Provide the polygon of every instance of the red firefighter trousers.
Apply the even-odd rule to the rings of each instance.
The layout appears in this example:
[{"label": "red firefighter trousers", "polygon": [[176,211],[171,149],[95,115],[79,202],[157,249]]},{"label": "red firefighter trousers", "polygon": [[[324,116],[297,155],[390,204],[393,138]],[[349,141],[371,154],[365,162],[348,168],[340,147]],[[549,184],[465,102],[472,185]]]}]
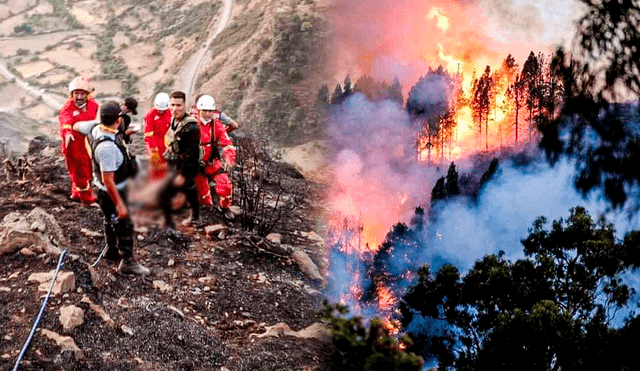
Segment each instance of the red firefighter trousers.
[{"label": "red firefighter trousers", "polygon": [[233,189],[229,174],[222,169],[222,163],[220,160],[216,159],[213,164],[204,167],[204,171],[199,173],[194,179],[198,193],[201,206],[213,206],[213,200],[208,182],[210,177],[215,183],[215,191],[219,199],[219,206],[224,209],[231,207]]},{"label": "red firefighter trousers", "polygon": [[87,151],[85,143],[85,138],[81,133],[73,132],[74,140],[70,141],[69,146],[65,147],[63,141],[62,149],[71,182],[71,195],[72,199],[80,200],[82,203],[89,204],[93,203],[96,199],[91,189],[92,169],[92,161]]}]

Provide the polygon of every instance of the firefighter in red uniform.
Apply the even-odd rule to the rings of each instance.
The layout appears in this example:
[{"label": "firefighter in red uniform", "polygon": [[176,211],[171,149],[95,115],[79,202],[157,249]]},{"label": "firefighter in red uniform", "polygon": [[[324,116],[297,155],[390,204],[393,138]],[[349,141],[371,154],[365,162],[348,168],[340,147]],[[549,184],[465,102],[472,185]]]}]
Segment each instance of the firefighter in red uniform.
[{"label": "firefighter in red uniform", "polygon": [[73,130],[73,124],[80,121],[96,120],[98,105],[90,95],[93,90],[89,80],[82,76],[73,79],[69,85],[69,99],[59,111],[60,134],[62,138],[61,151],[64,157],[71,182],[71,199],[80,201],[84,204],[92,204],[96,199],[91,189],[90,182],[92,178],[92,163],[85,142],[85,136]]},{"label": "firefighter in red uniform", "polygon": [[164,155],[166,149],[164,139],[169,127],[171,120],[171,113],[169,110],[170,98],[167,93],[158,93],[154,100],[154,107],[149,110],[145,115],[144,140],[150,159],[150,170],[149,175],[151,179],[155,179],[162,178],[166,173],[167,164]]},{"label": "firefighter in red uniform", "polygon": [[235,148],[228,134],[228,126],[237,127],[237,123],[216,108],[215,100],[209,95],[202,95],[197,102],[198,115],[197,119],[200,129],[201,136],[200,143],[202,154],[200,173],[195,178],[200,204],[204,206],[213,206],[213,202],[208,181],[211,177],[215,183],[215,190],[219,200],[218,206],[227,219],[233,219],[234,215],[230,212],[229,207],[231,206],[233,189],[228,171],[235,163],[236,155]]}]

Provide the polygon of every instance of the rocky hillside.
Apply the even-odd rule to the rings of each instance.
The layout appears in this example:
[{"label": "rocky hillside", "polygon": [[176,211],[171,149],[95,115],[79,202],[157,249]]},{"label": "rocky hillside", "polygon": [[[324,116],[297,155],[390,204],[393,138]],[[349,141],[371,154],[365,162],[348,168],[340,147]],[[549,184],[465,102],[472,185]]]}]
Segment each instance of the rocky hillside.
[{"label": "rocky hillside", "polygon": [[[259,212],[283,217],[270,231],[260,227],[268,216],[255,219],[254,228],[249,228],[242,217],[227,223],[218,212],[208,209],[203,212],[204,224],[198,228],[179,226],[179,233],[166,233],[151,208],[141,208],[134,212],[138,259],[153,271],[149,277],[126,276],[117,272],[115,262],[103,261],[91,268],[104,244],[101,213],[97,207],[85,207],[68,200],[69,183],[58,152],[58,143],[40,139],[31,143],[28,155],[4,158],[0,171],[0,324],[0,370],[13,367],[39,310],[61,250],[67,250],[67,256],[39,327],[19,370],[322,370],[327,361],[330,340],[326,329],[317,322],[321,308],[324,262],[324,243],[314,230],[317,224],[319,189],[317,185],[304,180],[290,166],[263,158],[250,174],[235,173],[235,182],[250,181],[249,188],[263,187]],[[282,194],[281,189],[299,191]]]}]

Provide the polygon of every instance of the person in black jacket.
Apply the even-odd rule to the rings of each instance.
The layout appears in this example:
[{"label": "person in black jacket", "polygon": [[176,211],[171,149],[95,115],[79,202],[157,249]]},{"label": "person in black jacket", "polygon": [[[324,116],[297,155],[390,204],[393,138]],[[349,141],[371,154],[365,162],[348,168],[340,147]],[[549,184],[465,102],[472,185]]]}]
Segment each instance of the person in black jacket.
[{"label": "person in black jacket", "polygon": [[170,183],[166,191],[162,193],[160,202],[164,213],[167,227],[174,228],[174,224],[171,215],[171,198],[180,191],[184,192],[192,211],[191,222],[197,222],[199,218],[199,201],[194,179],[198,173],[200,158],[200,130],[195,118],[188,115],[186,111],[186,94],[180,91],[173,91],[170,96],[170,109],[172,117],[170,125],[165,137],[166,150],[164,156],[167,160],[170,170],[176,175]]},{"label": "person in black jacket", "polygon": [[122,118],[121,124],[119,128],[119,131],[123,138],[126,144],[131,144],[131,135],[137,131],[129,128],[130,124],[132,120],[128,114],[137,115],[137,108],[138,104],[137,100],[131,97],[127,97],[121,105],[120,107],[121,109],[120,117]]}]

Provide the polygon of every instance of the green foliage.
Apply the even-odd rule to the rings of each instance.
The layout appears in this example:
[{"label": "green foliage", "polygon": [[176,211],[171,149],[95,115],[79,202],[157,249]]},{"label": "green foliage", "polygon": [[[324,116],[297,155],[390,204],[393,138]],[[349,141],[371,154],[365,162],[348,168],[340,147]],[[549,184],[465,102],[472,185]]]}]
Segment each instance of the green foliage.
[{"label": "green foliage", "polygon": [[175,82],[176,81],[172,78],[168,80],[163,82],[157,81],[154,86],[153,93],[154,96],[159,93],[162,92],[170,93],[173,88]]},{"label": "green foliage", "polygon": [[493,158],[490,164],[488,169],[483,174],[480,180],[480,188],[481,188],[487,183],[495,176],[498,171],[498,168],[499,162],[497,158]]},{"label": "green foliage", "polygon": [[614,350],[626,328],[615,330],[609,328],[606,316],[607,310],[615,310],[628,303],[631,291],[621,278],[621,274],[637,267],[640,262],[640,231],[629,232],[622,243],[617,242],[612,225],[602,218],[595,223],[583,207],[571,209],[569,219],[553,221],[550,229],[545,228],[546,220],[543,216],[534,222],[530,235],[522,241],[526,257],[513,263],[505,260],[503,254],[489,255],[478,261],[466,276],[462,277],[455,267],[445,264],[434,277],[426,266],[419,270],[418,283],[407,292],[400,305],[403,326],[407,326],[416,317],[425,317],[446,322],[452,330],[439,334],[410,334],[421,341],[408,350],[425,353],[426,337],[438,357],[442,368],[453,366],[458,369],[527,370],[581,370],[587,365],[592,368],[611,369],[607,366],[616,360],[617,354]]},{"label": "green foliage", "polygon": [[20,24],[22,25],[16,26],[14,28],[14,34],[18,35],[23,34],[31,34],[34,32],[32,28],[28,25],[25,23]]},{"label": "green foliage", "polygon": [[315,18],[305,16],[301,17],[294,12],[277,16],[275,21],[276,25],[274,31],[274,35],[275,43],[274,47],[275,59],[272,64],[279,70],[278,72],[284,75],[286,82],[292,84],[304,79],[304,72],[311,62],[315,49],[315,36],[313,31],[316,27],[319,20]]},{"label": "green foliage", "polygon": [[438,179],[432,190],[431,195],[431,202],[432,206],[436,201],[446,199],[460,194],[460,190],[458,180],[458,173],[455,166],[453,161],[448,169],[446,177],[442,177]]},{"label": "green foliage", "polygon": [[297,109],[300,104],[294,93],[289,89],[284,89],[280,92],[272,92],[270,100],[262,103],[263,109],[263,119],[266,124],[263,130],[267,137],[277,141],[281,141],[286,142],[294,139],[300,133],[294,128],[292,129],[288,124],[291,116]]},{"label": "green foliage", "polygon": [[439,200],[442,200],[446,198],[445,178],[441,176],[436,182],[432,190],[431,195],[431,202],[432,204]]},{"label": "green foliage", "polygon": [[[637,1],[629,0],[616,1],[612,0],[594,1],[580,0],[586,11],[578,23],[578,35],[576,45],[571,54],[558,50],[553,68],[563,79],[564,93],[562,97],[563,104],[560,117],[538,124],[543,135],[542,142],[550,162],[554,163],[564,154],[574,157],[577,161],[579,176],[576,182],[577,189],[586,194],[593,189],[601,189],[614,208],[623,207],[627,201],[627,193],[640,185],[640,173],[631,161],[640,158],[640,134],[637,127],[638,110],[636,105],[615,104],[640,94],[640,59],[637,52],[640,33],[637,21],[640,13],[640,5]],[[628,119],[631,112],[636,116],[635,122]],[[639,207],[637,199],[634,207]]]},{"label": "green foliage", "polygon": [[137,85],[139,78],[129,72],[123,59],[114,55],[114,51],[115,47],[113,43],[113,38],[117,32],[123,28],[120,21],[116,17],[109,19],[105,27],[106,31],[100,39],[100,44],[95,56],[97,60],[101,62],[102,66],[102,72],[107,79],[117,79],[121,80],[123,96],[132,96],[139,92]]},{"label": "green foliage", "polygon": [[343,100],[343,91],[341,85],[338,83],[335,88],[330,102],[333,105],[340,104]]},{"label": "green foliage", "polygon": [[[381,320],[377,318],[372,320],[367,328],[362,317],[357,316],[349,318],[344,318],[348,313],[348,309],[339,303],[333,306],[326,305],[324,318],[328,323],[333,336],[334,353],[329,368],[337,371],[341,370],[392,371],[398,370],[407,371],[413,370],[418,371],[422,369],[423,360],[415,354],[404,351],[397,340],[389,334]],[[400,341],[407,346],[412,346],[410,338],[405,337]]]},{"label": "green foliage", "polygon": [[68,26],[74,29],[81,29],[84,27],[79,22],[69,11],[65,0],[47,0],[52,5],[53,9],[53,15],[60,18],[64,19]]},{"label": "green foliage", "polygon": [[190,7],[186,10],[180,10],[178,4],[168,7],[164,7],[158,16],[162,24],[162,29],[157,37],[160,39],[169,35],[184,36],[189,36],[195,34],[199,34],[200,39],[205,38],[207,29],[210,25],[216,14],[217,10],[217,4],[212,2],[206,2]]},{"label": "green foliage", "polygon": [[215,41],[211,45],[211,51],[213,55],[216,55],[223,52],[234,45],[238,45],[247,40],[256,33],[260,24],[262,23],[262,18],[264,14],[260,9],[253,9],[243,13],[232,25],[226,28],[217,36]]}]

